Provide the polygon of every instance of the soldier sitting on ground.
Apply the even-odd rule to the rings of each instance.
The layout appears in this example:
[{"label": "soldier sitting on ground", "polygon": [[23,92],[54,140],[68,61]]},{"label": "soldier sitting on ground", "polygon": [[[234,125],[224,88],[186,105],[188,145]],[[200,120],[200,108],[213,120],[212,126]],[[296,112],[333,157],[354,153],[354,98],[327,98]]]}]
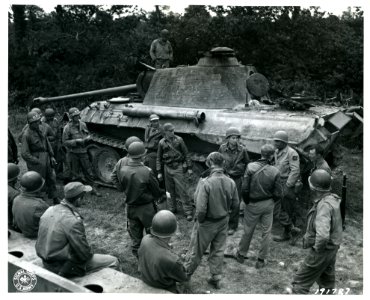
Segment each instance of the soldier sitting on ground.
[{"label": "soldier sitting on ground", "polygon": [[38,231],[40,218],[49,206],[40,196],[40,192],[44,185],[45,181],[40,174],[34,171],[29,171],[24,174],[21,178],[20,182],[21,186],[21,193],[15,197],[13,204],[12,211],[14,220],[14,224],[22,233],[25,237],[32,238],[37,238]]},{"label": "soldier sitting on ground", "polygon": [[16,185],[18,181],[18,176],[20,172],[19,168],[16,164],[12,163],[8,163],[8,228],[14,230],[17,228],[13,225],[13,215],[12,210],[13,202],[16,196],[18,196],[20,193],[19,189],[16,186]]},{"label": "soldier sitting on ground", "polygon": [[179,256],[172,250],[169,243],[171,238],[175,233],[177,228],[177,221],[174,214],[167,210],[162,210],[155,215],[152,222],[151,234],[146,235],[142,241],[138,253],[138,269],[144,282],[151,286],[168,290],[175,293],[180,293],[184,291],[181,288],[181,283],[187,280],[187,275],[184,267],[180,260]]},{"label": "soldier sitting on ground", "polygon": [[103,268],[110,267],[110,268],[119,269],[119,262],[117,258],[113,256],[104,254],[93,254],[86,237],[86,235],[82,217],[76,208],[76,204],[83,198],[86,192],[92,191],[92,186],[86,186],[79,182],[70,182],[64,188],[64,193],[65,197],[60,204],[49,208],[41,218],[36,247],[37,254],[42,260],[45,268],[61,276],[69,278],[69,277],[82,276],[89,272],[93,272]]}]

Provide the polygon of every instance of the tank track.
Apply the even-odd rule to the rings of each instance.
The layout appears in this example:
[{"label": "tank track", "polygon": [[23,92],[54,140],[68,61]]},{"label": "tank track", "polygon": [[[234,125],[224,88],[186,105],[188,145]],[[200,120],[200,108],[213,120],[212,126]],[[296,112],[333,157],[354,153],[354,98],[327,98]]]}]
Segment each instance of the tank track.
[{"label": "tank track", "polygon": [[[124,143],[125,145],[125,141],[109,137],[95,133],[90,133],[92,141],[96,142],[100,144],[109,146],[114,148],[118,148],[124,150],[125,150]],[[205,162],[207,157],[207,155],[205,154],[201,154],[193,152],[189,152],[192,161],[201,162]]]}]

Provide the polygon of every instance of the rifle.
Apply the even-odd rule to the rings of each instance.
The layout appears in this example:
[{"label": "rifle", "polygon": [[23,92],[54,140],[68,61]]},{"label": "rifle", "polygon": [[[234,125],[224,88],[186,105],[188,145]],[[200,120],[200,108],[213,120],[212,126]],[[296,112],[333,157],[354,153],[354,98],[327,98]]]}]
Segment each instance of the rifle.
[{"label": "rifle", "polygon": [[346,173],[343,173],[342,190],[341,199],[340,208],[342,220],[342,225],[344,231],[345,229],[345,221],[346,203],[347,188],[346,183],[347,177]]}]

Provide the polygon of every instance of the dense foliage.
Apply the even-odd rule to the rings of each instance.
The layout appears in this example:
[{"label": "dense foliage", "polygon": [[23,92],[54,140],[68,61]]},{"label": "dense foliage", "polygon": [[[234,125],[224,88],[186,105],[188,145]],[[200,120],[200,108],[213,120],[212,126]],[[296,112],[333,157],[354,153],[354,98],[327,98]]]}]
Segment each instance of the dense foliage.
[{"label": "dense foliage", "polygon": [[332,97],[340,93],[353,95],[354,102],[361,102],[363,90],[363,11],[359,8],[350,9],[340,17],[320,11],[318,7],[303,8],[299,7],[232,7],[189,6],[182,15],[169,12],[166,6],[157,6],[153,12],[147,12],[135,6],[94,6],[90,5],[56,6],[54,12],[46,13],[40,8],[32,5],[13,5],[9,12],[9,105],[24,105],[37,96],[53,96],[104,88],[133,83],[142,68],[138,62],[142,61],[151,64],[149,49],[151,41],[157,37],[160,30],[167,27],[170,31],[170,40],[174,49],[174,65],[194,65],[202,52],[217,46],[226,46],[234,49],[239,60],[244,64],[253,63],[260,72],[268,78],[277,95],[289,95],[303,91],[323,97]]}]

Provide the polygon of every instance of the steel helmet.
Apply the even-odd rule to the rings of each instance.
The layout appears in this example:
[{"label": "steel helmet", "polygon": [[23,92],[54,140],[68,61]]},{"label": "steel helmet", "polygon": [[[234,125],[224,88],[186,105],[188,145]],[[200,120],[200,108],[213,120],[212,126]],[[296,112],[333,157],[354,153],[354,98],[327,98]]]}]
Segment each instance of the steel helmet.
[{"label": "steel helmet", "polygon": [[177,229],[177,222],[176,217],[171,211],[167,210],[161,210],[153,217],[151,230],[151,234],[158,237],[164,238],[172,236],[176,231]]},{"label": "steel helmet", "polygon": [[146,150],[143,143],[141,142],[132,142],[128,148],[128,153],[131,159],[132,158],[138,158],[142,157],[146,154]]},{"label": "steel helmet", "polygon": [[317,169],[309,176],[308,180],[311,191],[312,190],[320,192],[327,192],[331,190],[331,179],[332,181],[330,174],[326,171],[322,169]]},{"label": "steel helmet", "polygon": [[52,108],[48,108],[46,109],[45,110],[45,117],[53,117],[55,116],[55,112]]},{"label": "steel helmet", "polygon": [[27,115],[27,120],[29,124],[35,122],[40,121],[41,119],[41,115],[35,111],[30,111]]},{"label": "steel helmet", "polygon": [[13,163],[8,163],[8,182],[13,181],[15,179],[16,179],[20,172],[20,168],[15,164]]},{"label": "steel helmet", "polygon": [[69,116],[72,117],[78,115],[80,115],[80,112],[78,108],[74,107],[73,107],[69,109]]},{"label": "steel helmet", "polygon": [[143,142],[140,140],[141,139],[135,136],[130,136],[130,137],[126,139],[125,144],[124,146],[126,150],[127,150],[131,143],[136,142]]},{"label": "steel helmet", "polygon": [[241,134],[239,130],[235,127],[231,127],[227,129],[226,134],[226,139],[230,137],[231,136],[236,136],[240,138],[241,136]]},{"label": "steel helmet", "polygon": [[276,132],[275,133],[273,139],[275,141],[281,141],[285,143],[288,143],[288,134],[284,131],[278,131]]},{"label": "steel helmet", "polygon": [[224,158],[222,154],[218,152],[211,152],[207,157],[206,161],[206,165],[209,167],[211,167],[211,161],[218,166],[223,166],[224,162]]},{"label": "steel helmet", "polygon": [[40,108],[34,107],[36,108],[34,108],[30,111],[35,112],[39,114],[42,115],[42,112]]},{"label": "steel helmet", "polygon": [[273,145],[269,144],[266,144],[261,147],[261,156],[268,158],[269,157],[273,155],[275,151],[275,147],[274,149]]},{"label": "steel helmet", "polygon": [[34,171],[27,171],[21,178],[20,183],[23,191],[28,192],[35,192],[40,190],[44,185],[45,181],[40,174]]},{"label": "steel helmet", "polygon": [[156,114],[152,114],[149,116],[149,120],[151,121],[155,120],[159,120],[159,116]]}]

